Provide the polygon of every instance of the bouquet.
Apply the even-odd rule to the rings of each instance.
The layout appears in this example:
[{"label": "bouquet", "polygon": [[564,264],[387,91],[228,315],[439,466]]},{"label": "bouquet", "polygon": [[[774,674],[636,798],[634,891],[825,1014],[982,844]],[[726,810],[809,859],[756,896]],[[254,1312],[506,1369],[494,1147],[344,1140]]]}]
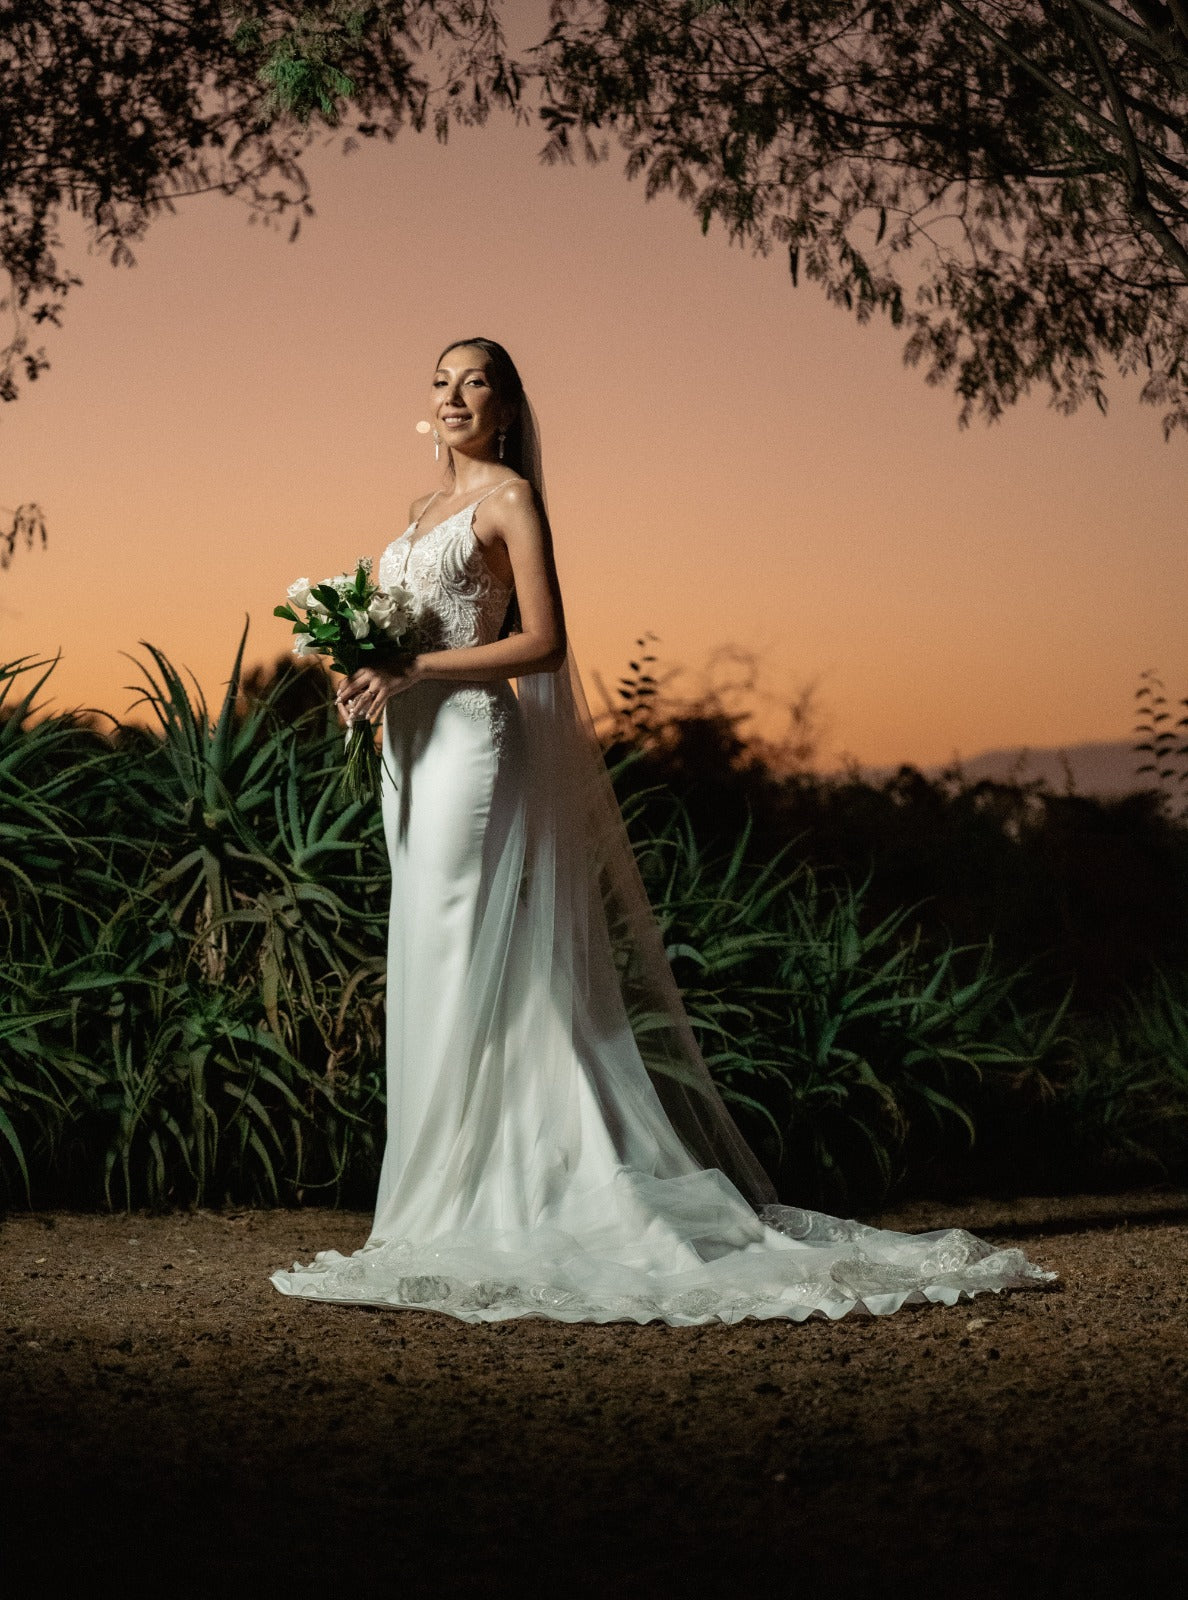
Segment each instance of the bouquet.
[{"label": "bouquet", "polygon": [[[401,584],[381,586],[371,580],[371,559],[361,557],[353,574],[344,573],[312,586],[305,577],[288,586],[287,604],[274,607],[274,615],[293,622],[294,654],[301,657],[317,653],[328,657],[334,669],[348,676],[363,665],[407,667],[419,651],[413,594]],[[369,719],[351,718],[346,731],[346,760],[339,788],[349,800],[372,800],[378,794],[381,765]]]}]

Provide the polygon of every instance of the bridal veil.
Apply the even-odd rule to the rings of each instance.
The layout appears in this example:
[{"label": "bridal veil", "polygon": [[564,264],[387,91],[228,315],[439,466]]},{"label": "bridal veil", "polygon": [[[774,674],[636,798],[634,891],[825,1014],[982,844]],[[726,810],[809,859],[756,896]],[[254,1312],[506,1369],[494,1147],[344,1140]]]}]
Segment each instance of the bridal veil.
[{"label": "bridal veil", "polygon": [[[648,900],[603,757],[571,647],[564,664],[557,672],[528,674],[517,680],[527,775],[524,881],[532,963],[540,980],[527,987],[547,1014],[534,1018],[529,1037],[557,1040],[562,1058],[569,1059],[575,1042],[598,1038],[600,1066],[615,1080],[615,1100],[634,1104],[640,1127],[652,1121],[658,1105],[698,1166],[721,1169],[755,1208],[776,1199],[771,1181],[732,1120],[699,1049],[669,965],[661,930]],[[520,403],[524,472],[547,507],[538,422],[526,394]],[[556,1090],[563,1095],[569,1074],[560,1073]]]}]

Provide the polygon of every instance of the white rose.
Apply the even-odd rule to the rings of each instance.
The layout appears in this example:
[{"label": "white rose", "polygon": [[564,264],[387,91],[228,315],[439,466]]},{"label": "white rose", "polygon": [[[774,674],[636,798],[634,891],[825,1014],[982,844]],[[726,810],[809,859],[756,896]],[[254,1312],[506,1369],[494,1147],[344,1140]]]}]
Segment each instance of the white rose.
[{"label": "white rose", "polygon": [[407,630],[415,613],[415,602],[411,591],[399,584],[390,585],[385,595],[388,605],[387,616],[381,625],[388,633],[397,636]]},{"label": "white rose", "polygon": [[311,634],[305,632],[301,632],[296,635],[292,649],[294,654],[300,658],[316,652],[316,642]]},{"label": "white rose", "polygon": [[369,608],[369,614],[375,625],[392,638],[400,638],[406,631],[412,616],[409,606],[396,600],[390,593],[376,595]]},{"label": "white rose", "polygon": [[287,591],[287,597],[291,605],[303,609],[309,608],[311,581],[303,577],[291,584]]},{"label": "white rose", "polygon": [[353,636],[357,639],[365,639],[370,629],[370,620],[366,612],[350,608],[348,614],[349,625]]}]

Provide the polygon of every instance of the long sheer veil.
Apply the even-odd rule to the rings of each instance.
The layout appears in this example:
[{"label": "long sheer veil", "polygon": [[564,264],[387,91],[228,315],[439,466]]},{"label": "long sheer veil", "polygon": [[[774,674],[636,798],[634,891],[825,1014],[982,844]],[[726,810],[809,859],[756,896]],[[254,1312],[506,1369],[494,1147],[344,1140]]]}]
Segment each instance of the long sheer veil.
[{"label": "long sheer veil", "polygon": [[[660,1107],[686,1152],[700,1167],[720,1169],[756,1209],[777,1200],[772,1182],[735,1125],[700,1052],[667,958],[662,933],[650,905],[605,764],[572,649],[567,640],[566,663],[557,671],[523,675],[515,683],[525,740],[527,787],[525,879],[534,966],[550,968],[551,1025],[566,1031],[579,1047],[596,1044],[600,1071],[616,1074],[613,1098],[620,1107],[633,1106],[638,1128],[654,1122]],[[522,469],[547,507],[538,421],[526,395],[521,403]]]}]

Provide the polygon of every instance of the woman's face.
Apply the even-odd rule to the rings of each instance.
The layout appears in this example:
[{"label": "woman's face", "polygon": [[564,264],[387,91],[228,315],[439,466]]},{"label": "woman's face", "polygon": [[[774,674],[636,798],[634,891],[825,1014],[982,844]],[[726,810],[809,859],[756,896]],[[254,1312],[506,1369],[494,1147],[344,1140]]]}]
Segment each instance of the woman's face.
[{"label": "woman's face", "polygon": [[469,456],[496,457],[496,436],[500,428],[506,426],[505,409],[491,381],[490,358],[480,347],[460,345],[445,352],[432,381],[431,406],[434,423],[443,443]]}]

